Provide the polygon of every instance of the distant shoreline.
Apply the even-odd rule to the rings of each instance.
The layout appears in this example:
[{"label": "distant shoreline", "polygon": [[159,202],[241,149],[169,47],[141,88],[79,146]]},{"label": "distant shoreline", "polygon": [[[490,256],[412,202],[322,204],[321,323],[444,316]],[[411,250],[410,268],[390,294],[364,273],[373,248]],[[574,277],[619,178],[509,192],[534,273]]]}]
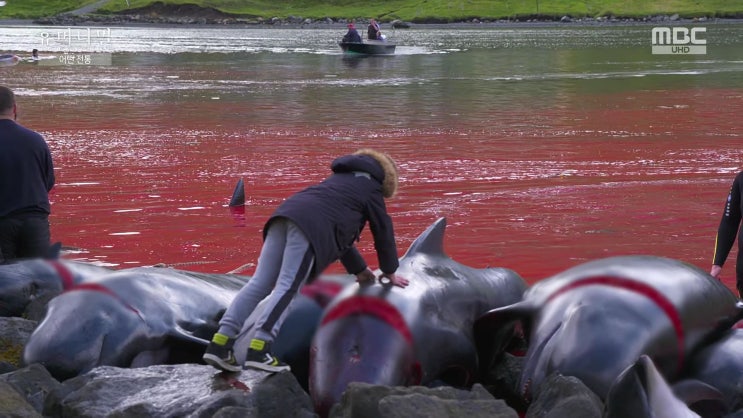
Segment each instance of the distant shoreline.
[{"label": "distant shoreline", "polygon": [[[614,8],[616,13],[610,11],[617,0],[607,0],[589,7],[581,1],[565,2],[564,12],[554,11],[539,13],[539,1],[535,13],[528,7],[505,8],[473,6],[469,13],[449,13],[443,10],[439,16],[428,16],[429,12],[403,13],[398,17],[389,11],[383,12],[367,5],[361,10],[345,7],[329,12],[327,7],[312,6],[316,0],[311,0],[288,17],[279,12],[279,16],[265,10],[239,13],[222,11],[216,4],[224,6],[227,2],[208,2],[200,0],[182,4],[168,3],[160,1],[148,2],[140,7],[123,7],[123,3],[107,9],[108,1],[98,0],[76,9],[36,18],[0,20],[0,24],[12,25],[67,26],[95,26],[230,27],[245,28],[328,29],[343,28],[352,21],[365,26],[369,18],[351,18],[342,16],[355,16],[376,15],[383,28],[403,29],[408,28],[447,28],[547,26],[580,26],[654,24],[663,26],[716,23],[736,23],[743,20],[743,9],[733,7],[719,9],[712,0],[686,0],[678,2],[676,10],[656,11],[655,7]],[[440,5],[446,0],[431,0],[430,6]],[[300,9],[315,18],[304,17]],[[597,10],[588,14],[583,7],[587,10]],[[701,11],[700,2],[706,5]]]},{"label": "distant shoreline", "polygon": [[[480,27],[493,27],[513,28],[520,27],[573,27],[645,25],[666,26],[721,24],[738,24],[743,23],[743,19],[729,18],[687,19],[664,20],[662,19],[654,20],[622,19],[617,18],[604,20],[590,19],[573,19],[569,21],[549,20],[510,21],[506,20],[475,22],[471,21],[446,23],[406,23],[409,29],[420,28],[424,29],[447,28],[455,28],[470,29]],[[9,26],[78,26],[165,27],[218,27],[242,29],[248,28],[265,29],[344,29],[348,22],[344,21],[327,22],[323,21],[315,21],[308,23],[281,22],[277,23],[249,23],[245,22],[225,23],[168,22],[124,21],[108,21],[77,19],[73,22],[48,23],[34,19],[0,19],[0,25]],[[391,28],[390,23],[383,23],[382,27]],[[403,30],[408,29],[399,27],[395,29]]]}]

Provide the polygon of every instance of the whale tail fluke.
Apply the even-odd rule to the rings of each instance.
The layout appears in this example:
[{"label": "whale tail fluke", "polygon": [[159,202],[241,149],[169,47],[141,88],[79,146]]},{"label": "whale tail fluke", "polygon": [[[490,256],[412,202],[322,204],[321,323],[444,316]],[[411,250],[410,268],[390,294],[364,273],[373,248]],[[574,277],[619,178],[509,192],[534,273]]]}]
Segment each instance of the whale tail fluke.
[{"label": "whale tail fluke", "polygon": [[243,206],[245,203],[244,180],[241,177],[234,189],[229,205],[229,207],[234,207]]},{"label": "whale tail fluke", "polygon": [[443,241],[447,222],[445,216],[438,219],[430,226],[412,243],[403,257],[414,254],[419,253],[431,255],[444,255],[443,246]]}]

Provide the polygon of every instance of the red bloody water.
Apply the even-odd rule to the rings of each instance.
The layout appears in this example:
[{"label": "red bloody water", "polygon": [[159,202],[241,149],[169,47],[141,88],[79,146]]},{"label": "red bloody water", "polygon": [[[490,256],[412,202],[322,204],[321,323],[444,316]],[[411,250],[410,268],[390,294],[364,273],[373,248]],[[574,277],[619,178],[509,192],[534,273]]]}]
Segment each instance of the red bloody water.
[{"label": "red bloody water", "polygon": [[[76,249],[65,256],[123,267],[161,263],[195,271],[226,272],[241,268],[242,273],[251,274],[260,249],[263,224],[276,205],[291,193],[323,179],[333,158],[361,147],[375,147],[390,153],[398,162],[401,174],[400,194],[388,206],[395,223],[400,256],[423,230],[439,217],[448,218],[445,249],[454,260],[476,267],[494,266],[511,268],[532,282],[591,259],[626,254],[649,254],[680,259],[709,270],[716,230],[729,186],[740,165],[740,116],[743,112],[743,89],[690,89],[667,92],[649,91],[609,94],[583,94],[561,106],[534,113],[528,104],[495,113],[482,127],[418,127],[381,130],[347,128],[342,121],[282,129],[275,124],[245,123],[228,115],[242,111],[218,101],[206,101],[189,110],[170,105],[106,102],[78,107],[74,111],[117,115],[109,119],[44,118],[60,110],[39,100],[33,113],[25,112],[26,123],[47,136],[56,162],[58,183],[52,194],[53,212],[51,219],[53,240]],[[244,214],[232,214],[226,204],[239,177],[245,180],[247,201]],[[359,245],[372,267],[377,267],[370,234],[365,230]],[[735,251],[723,273],[725,284],[733,285]]]}]

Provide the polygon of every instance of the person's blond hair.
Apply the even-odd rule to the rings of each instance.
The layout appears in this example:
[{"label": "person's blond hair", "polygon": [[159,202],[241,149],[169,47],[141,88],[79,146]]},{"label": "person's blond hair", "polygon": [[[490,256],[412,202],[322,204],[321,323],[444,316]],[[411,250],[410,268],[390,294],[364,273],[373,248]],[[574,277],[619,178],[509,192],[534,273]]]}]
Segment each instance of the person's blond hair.
[{"label": "person's blond hair", "polygon": [[367,155],[375,159],[381,166],[384,172],[384,177],[382,187],[382,193],[385,198],[391,198],[397,193],[398,187],[398,171],[396,163],[388,154],[368,148],[363,148],[358,150],[353,154],[358,155]]}]

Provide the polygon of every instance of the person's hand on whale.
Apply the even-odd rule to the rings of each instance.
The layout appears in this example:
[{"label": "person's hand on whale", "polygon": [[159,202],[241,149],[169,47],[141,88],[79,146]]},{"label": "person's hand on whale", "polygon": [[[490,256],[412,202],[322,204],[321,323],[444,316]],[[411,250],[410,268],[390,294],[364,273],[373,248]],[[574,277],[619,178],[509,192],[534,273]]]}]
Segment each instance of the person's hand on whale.
[{"label": "person's hand on whale", "polygon": [[372,271],[367,267],[367,268],[360,272],[356,274],[356,280],[360,285],[373,284],[376,278],[376,277]]},{"label": "person's hand on whale", "polygon": [[403,288],[407,287],[409,284],[408,280],[400,276],[398,276],[394,273],[384,273],[379,276],[379,282],[384,285],[391,284]]}]

